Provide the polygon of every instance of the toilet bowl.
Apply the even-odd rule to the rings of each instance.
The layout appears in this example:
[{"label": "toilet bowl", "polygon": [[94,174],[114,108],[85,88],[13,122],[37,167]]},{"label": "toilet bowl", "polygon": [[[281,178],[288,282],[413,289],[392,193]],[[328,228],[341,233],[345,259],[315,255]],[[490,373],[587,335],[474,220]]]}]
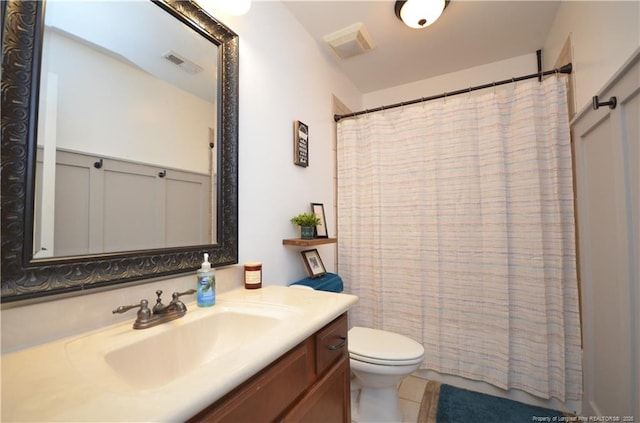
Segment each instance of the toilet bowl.
[{"label": "toilet bowl", "polygon": [[[391,332],[356,326],[348,331],[348,347],[351,371],[351,407],[352,421],[358,423],[381,422],[403,422],[399,401],[397,388],[401,380],[419,368],[424,356],[424,349],[422,345],[406,336]],[[315,279],[306,278],[289,286],[297,288],[323,290],[342,293],[343,287],[342,279],[337,275],[329,273],[323,277]]]},{"label": "toilet bowl", "polygon": [[352,420],[359,423],[374,422],[402,422],[402,415],[399,403],[397,387],[401,380],[419,368],[424,356],[424,349],[422,345],[406,336],[386,331],[356,326],[349,330],[348,337],[350,364],[352,375]]}]

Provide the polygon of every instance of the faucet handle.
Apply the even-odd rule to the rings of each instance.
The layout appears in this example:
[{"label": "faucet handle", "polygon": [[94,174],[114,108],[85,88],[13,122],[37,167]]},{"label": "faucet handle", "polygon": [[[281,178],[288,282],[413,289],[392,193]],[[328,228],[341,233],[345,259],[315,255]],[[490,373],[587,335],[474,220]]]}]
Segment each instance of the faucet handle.
[{"label": "faucet handle", "polygon": [[142,299],[139,304],[127,306],[120,306],[111,312],[115,314],[119,312],[119,314],[135,308],[139,308],[136,320],[133,325],[133,329],[140,329],[146,327],[145,325],[151,320],[152,316],[152,312],[148,305],[148,300]]},{"label": "faucet handle", "polygon": [[163,308],[165,307],[163,306],[161,296],[163,292],[162,290],[157,290],[156,293],[157,296],[156,303],[153,308],[153,311],[154,313]]},{"label": "faucet handle", "polygon": [[186,306],[184,304],[179,298],[180,296],[187,295],[191,295],[196,293],[196,289],[189,289],[189,290],[179,293],[181,292],[174,292],[172,295],[172,300],[170,304],[174,306],[178,311],[182,312],[186,312],[187,310]]},{"label": "faucet handle", "polygon": [[190,289],[188,290],[180,293],[178,292],[174,292],[172,295],[172,299],[173,301],[177,301],[180,296],[187,295],[192,295],[196,293],[196,290],[194,289]]},{"label": "faucet handle", "polygon": [[114,314],[121,314],[132,309],[136,308],[140,308],[141,310],[148,306],[148,301],[146,300],[141,300],[139,304],[132,305],[126,306],[120,306],[116,308],[116,309],[111,312]]},{"label": "faucet handle", "polygon": [[127,306],[120,306],[111,312],[116,315],[116,313],[120,314],[135,308],[139,308],[137,315],[137,321],[145,321],[151,318],[151,311],[148,306],[148,300],[142,299],[139,304]]}]

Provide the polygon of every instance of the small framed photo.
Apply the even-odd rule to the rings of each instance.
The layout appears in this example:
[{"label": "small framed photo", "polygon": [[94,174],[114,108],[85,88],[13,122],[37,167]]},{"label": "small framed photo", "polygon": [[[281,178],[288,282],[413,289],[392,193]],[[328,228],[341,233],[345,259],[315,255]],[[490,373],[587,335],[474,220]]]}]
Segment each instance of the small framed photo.
[{"label": "small framed photo", "polygon": [[322,203],[311,203],[312,213],[320,219],[320,223],[315,227],[315,238],[328,238],[328,232],[324,210],[324,207]]},{"label": "small framed photo", "polygon": [[294,123],[294,164],[303,167],[308,167],[309,159],[309,151],[308,147],[309,143],[309,130],[308,126],[300,121],[296,120]]},{"label": "small framed photo", "polygon": [[313,278],[319,277],[327,273],[317,250],[316,248],[311,250],[306,250],[301,252],[304,261],[308,272],[310,277]]}]

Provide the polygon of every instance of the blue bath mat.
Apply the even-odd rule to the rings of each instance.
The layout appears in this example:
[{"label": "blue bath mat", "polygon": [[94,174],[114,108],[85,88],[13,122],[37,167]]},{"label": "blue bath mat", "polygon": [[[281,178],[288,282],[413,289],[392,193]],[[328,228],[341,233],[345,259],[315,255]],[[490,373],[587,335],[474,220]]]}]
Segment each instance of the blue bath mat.
[{"label": "blue bath mat", "polygon": [[441,423],[493,422],[508,423],[526,423],[546,421],[557,422],[564,421],[560,418],[565,415],[559,411],[529,405],[511,400],[488,395],[454,387],[443,383],[440,388],[436,422]]}]

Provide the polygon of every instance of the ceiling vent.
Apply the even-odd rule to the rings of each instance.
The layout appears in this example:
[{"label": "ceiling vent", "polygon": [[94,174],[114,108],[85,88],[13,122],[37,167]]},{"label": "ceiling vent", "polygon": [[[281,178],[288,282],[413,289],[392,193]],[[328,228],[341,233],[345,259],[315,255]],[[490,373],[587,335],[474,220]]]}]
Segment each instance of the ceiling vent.
[{"label": "ceiling vent", "polygon": [[193,75],[202,72],[203,68],[190,61],[173,51],[169,51],[163,55],[165,59],[174,64],[186,72]]},{"label": "ceiling vent", "polygon": [[373,49],[375,45],[369,33],[363,23],[355,23],[345,28],[330,34],[323,37],[324,41],[328,44],[331,49],[339,58],[346,59],[366,52]]}]

